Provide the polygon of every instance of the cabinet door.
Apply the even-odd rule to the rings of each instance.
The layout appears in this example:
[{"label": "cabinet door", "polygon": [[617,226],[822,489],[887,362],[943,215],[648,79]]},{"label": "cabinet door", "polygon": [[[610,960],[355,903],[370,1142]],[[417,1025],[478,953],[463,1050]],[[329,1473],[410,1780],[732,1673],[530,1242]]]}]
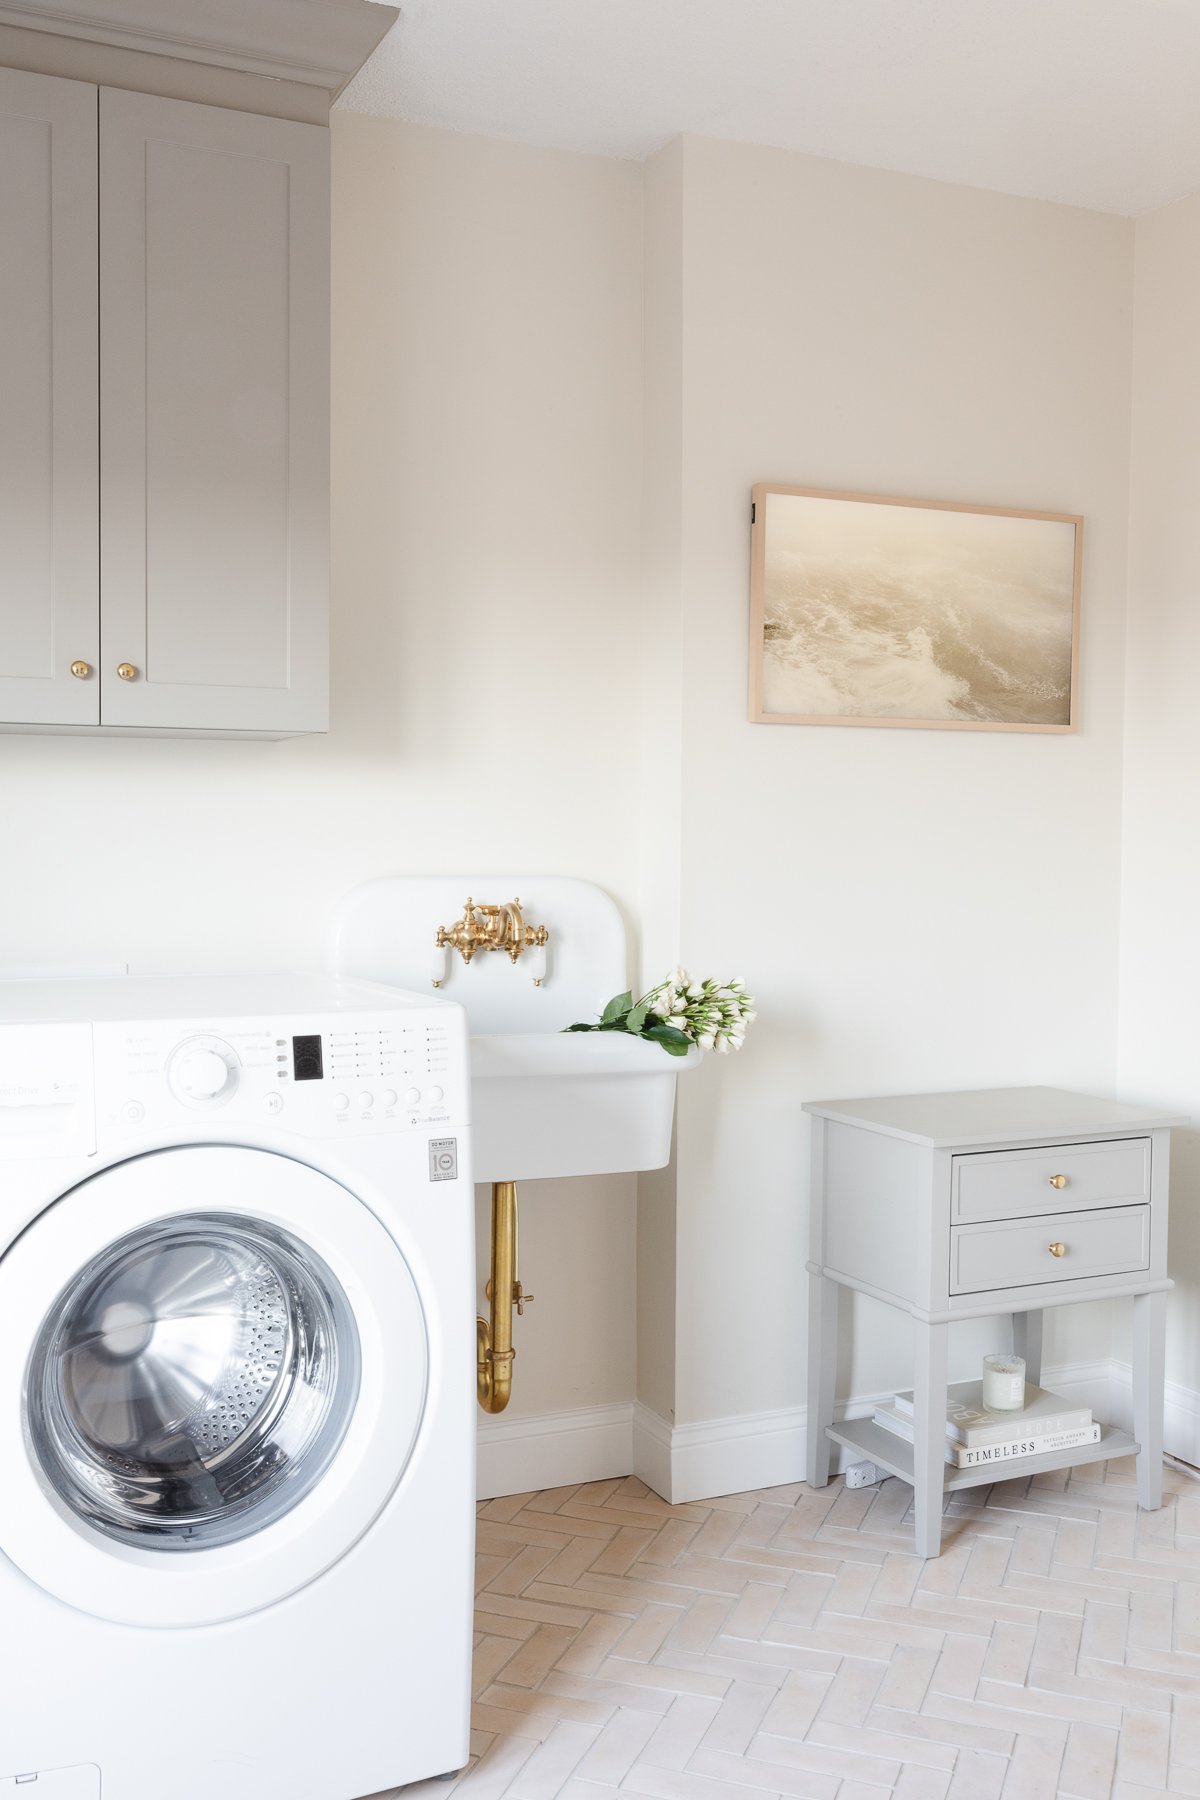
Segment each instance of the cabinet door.
[{"label": "cabinet door", "polygon": [[100,89],[102,722],[108,727],[278,735],[327,727],[329,150],[326,129],[126,92]]},{"label": "cabinet door", "polygon": [[[26,725],[95,724],[99,718],[98,507],[97,166],[97,90],[89,84],[0,69],[0,721]],[[73,677],[71,664],[87,665],[88,673]]]}]

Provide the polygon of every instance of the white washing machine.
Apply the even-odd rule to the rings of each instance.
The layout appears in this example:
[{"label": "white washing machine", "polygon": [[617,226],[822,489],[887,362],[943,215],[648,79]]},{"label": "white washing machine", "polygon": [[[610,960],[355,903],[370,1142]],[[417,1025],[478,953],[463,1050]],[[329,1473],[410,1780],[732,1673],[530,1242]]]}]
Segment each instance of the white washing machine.
[{"label": "white washing machine", "polygon": [[475,1333],[466,1028],[458,1006],[365,983],[309,975],[4,984],[0,989],[0,1797],[33,1800],[349,1800],[459,1767],[467,1760],[473,1552]]}]

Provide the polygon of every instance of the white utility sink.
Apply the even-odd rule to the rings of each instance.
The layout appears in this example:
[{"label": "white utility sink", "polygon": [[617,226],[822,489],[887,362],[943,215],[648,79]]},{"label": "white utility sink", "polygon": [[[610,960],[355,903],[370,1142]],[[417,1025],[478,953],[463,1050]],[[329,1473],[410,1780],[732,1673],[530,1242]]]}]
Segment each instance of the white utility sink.
[{"label": "white utility sink", "polygon": [[337,972],[431,993],[432,952],[437,926],[455,923],[467,898],[501,905],[519,895],[527,922],[549,928],[546,975],[540,987],[502,952],[479,953],[468,967],[451,952],[443,995],[465,1007],[471,1024],[472,1114],[475,1178],[487,1183],[662,1168],[669,1160],[676,1077],[703,1060],[698,1048],[676,1058],[652,1042],[613,1032],[564,1033],[565,1025],[598,1017],[608,1000],[628,987],[625,929],[613,900],[592,884],[558,877],[387,877],[354,890],[342,904],[335,919],[331,959]]},{"label": "white utility sink", "polygon": [[701,1061],[701,1052],[694,1048],[684,1057],[672,1057],[656,1044],[618,1033],[568,1034],[516,1033],[471,1036],[474,1155],[476,1178],[481,1181],[520,1180],[659,1168],[669,1160],[677,1074]]}]

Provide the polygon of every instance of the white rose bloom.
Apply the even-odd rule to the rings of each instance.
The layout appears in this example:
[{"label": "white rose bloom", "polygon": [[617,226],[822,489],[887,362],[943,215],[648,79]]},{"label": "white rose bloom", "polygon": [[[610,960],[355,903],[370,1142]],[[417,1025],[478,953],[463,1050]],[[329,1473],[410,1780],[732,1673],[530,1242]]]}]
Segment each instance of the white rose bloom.
[{"label": "white rose bloom", "polygon": [[701,1048],[707,1051],[713,1050],[714,1044],[714,1035],[710,1032],[706,1032],[698,1037],[696,1041]]},{"label": "white rose bloom", "polygon": [[718,1037],[715,1047],[718,1053],[727,1053],[730,1048],[729,1039],[723,1034]]}]

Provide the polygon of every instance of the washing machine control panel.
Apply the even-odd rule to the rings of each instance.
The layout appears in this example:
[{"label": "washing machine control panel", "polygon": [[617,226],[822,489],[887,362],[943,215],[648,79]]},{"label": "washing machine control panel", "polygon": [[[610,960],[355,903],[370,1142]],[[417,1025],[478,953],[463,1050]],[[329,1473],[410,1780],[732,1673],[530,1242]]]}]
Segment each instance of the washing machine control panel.
[{"label": "washing machine control panel", "polygon": [[98,1125],[143,1135],[157,1127],[176,1126],[189,1114],[213,1124],[261,1125],[269,1121],[308,1137],[358,1136],[410,1130],[438,1130],[466,1122],[468,1090],[466,1042],[460,1013],[411,1010],[313,1020],[295,1019],[98,1024],[94,1027]]}]

